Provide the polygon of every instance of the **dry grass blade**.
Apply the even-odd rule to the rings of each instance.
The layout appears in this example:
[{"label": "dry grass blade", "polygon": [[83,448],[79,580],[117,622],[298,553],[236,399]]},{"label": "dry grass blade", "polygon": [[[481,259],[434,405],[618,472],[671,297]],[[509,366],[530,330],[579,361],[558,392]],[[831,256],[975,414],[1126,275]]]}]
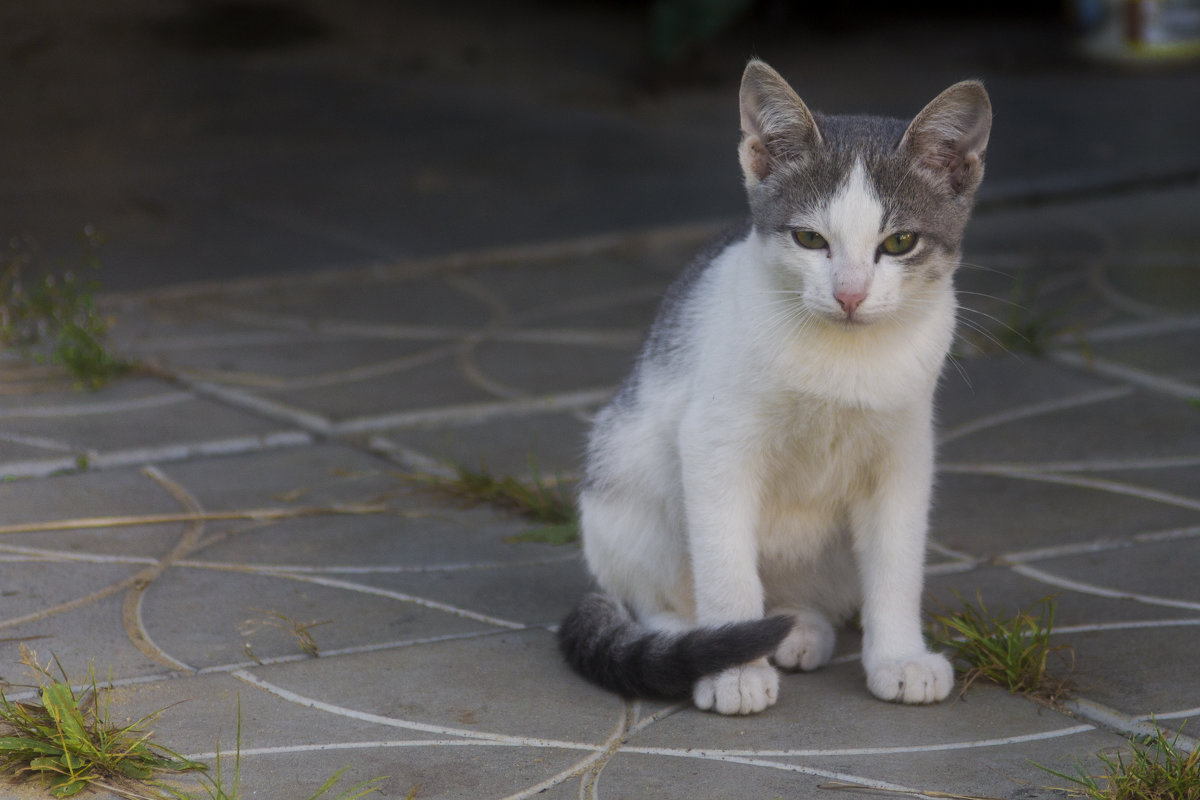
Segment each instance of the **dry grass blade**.
[{"label": "dry grass blade", "polygon": [[1054,622],[1055,602],[1054,597],[1047,597],[1010,617],[991,614],[977,594],[977,604],[962,601],[962,609],[946,615],[934,615],[934,639],[937,644],[948,648],[953,658],[965,665],[963,694],[976,681],[982,679],[996,683],[1010,690],[1050,704],[1058,702],[1071,690],[1071,683],[1048,672],[1048,659],[1053,652],[1062,655],[1069,666],[1073,664],[1073,650],[1067,645],[1051,646],[1049,641]]},{"label": "dry grass blade", "polygon": [[[277,611],[257,608],[250,609],[265,614],[266,618],[258,620],[248,620],[241,634],[248,637],[262,627],[269,627],[282,631],[295,637],[303,651],[314,658],[319,656],[319,648],[311,633],[311,629],[323,625],[330,624],[333,620],[325,620],[303,623]],[[248,649],[248,654],[252,655]]]},{"label": "dry grass blade", "polygon": [[195,513],[176,513],[118,516],[108,516],[13,524],[0,526],[0,535],[49,531],[125,527],[176,523],[239,520],[272,521],[311,516],[334,515],[367,515],[384,513],[388,510],[386,504],[347,504],[320,507],[266,508]]}]

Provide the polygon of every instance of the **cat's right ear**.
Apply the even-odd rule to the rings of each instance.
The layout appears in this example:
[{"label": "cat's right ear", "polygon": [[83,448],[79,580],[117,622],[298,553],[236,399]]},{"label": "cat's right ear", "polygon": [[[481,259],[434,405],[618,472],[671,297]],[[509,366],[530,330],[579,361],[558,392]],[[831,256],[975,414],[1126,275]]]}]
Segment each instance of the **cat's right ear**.
[{"label": "cat's right ear", "polygon": [[769,176],[782,162],[804,162],[820,144],[821,138],[813,116],[800,98],[777,72],[761,60],[751,59],[744,72],[739,96],[742,139],[739,149],[739,158],[747,188],[751,188]]},{"label": "cat's right ear", "polygon": [[992,119],[990,100],[981,82],[968,80],[953,85],[928,104],[910,125],[899,147],[911,156],[918,171],[928,177],[934,185],[946,186],[956,194],[969,194],[975,191],[983,177],[984,160]]}]

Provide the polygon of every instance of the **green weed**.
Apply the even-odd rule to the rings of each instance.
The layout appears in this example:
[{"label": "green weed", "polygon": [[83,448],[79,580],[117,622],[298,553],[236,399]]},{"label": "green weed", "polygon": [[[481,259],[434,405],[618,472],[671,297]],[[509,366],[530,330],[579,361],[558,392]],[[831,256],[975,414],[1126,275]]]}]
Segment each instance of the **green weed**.
[{"label": "green weed", "polygon": [[1104,774],[1097,776],[1090,775],[1082,765],[1076,764],[1074,776],[1034,763],[1039,768],[1074,785],[1068,787],[1057,787],[1071,796],[1099,800],[1200,800],[1200,748],[1189,752],[1178,746],[1179,733],[1170,739],[1155,722],[1155,735],[1133,740],[1133,751],[1128,763],[1120,753],[1113,757],[1103,754],[1098,756],[1104,766]]},{"label": "green weed", "polygon": [[[60,676],[38,662],[36,653],[22,646],[22,662],[33,672],[40,698],[39,704],[10,701],[0,687],[0,775],[16,780],[41,781],[55,798],[72,797],[85,789],[104,790],[128,800],[197,800],[197,794],[160,782],[162,774],[200,771],[200,787],[209,800],[244,800],[240,789],[242,717],[239,696],[237,712],[236,743],[232,783],[227,787],[220,747],[211,775],[206,764],[190,760],[150,740],[152,734],[146,727],[164,712],[165,708],[124,726],[112,724],[109,711],[110,688],[99,686],[90,667],[84,691],[76,693],[59,661],[52,660]],[[378,784],[388,778],[380,776],[343,789],[331,800],[356,800],[379,790]],[[325,781],[307,800],[318,800],[335,788],[346,768],[342,768]],[[415,797],[415,788],[407,798]]]},{"label": "green weed", "polygon": [[1073,650],[1067,645],[1051,646],[1049,640],[1054,622],[1055,598],[1047,597],[1010,617],[991,614],[977,594],[977,605],[961,600],[963,609],[944,615],[934,615],[933,638],[936,644],[948,648],[953,659],[963,665],[964,694],[976,680],[988,680],[1015,692],[1052,704],[1064,697],[1071,688],[1070,682],[1049,673],[1048,662],[1051,653],[1057,653],[1073,664]]},{"label": "green weed", "polygon": [[536,543],[556,545],[566,545],[573,544],[579,541],[580,533],[578,523],[573,520],[571,522],[542,526],[530,529],[506,538],[505,542],[517,542]]},{"label": "green weed", "polygon": [[423,473],[410,473],[403,476],[407,480],[435,492],[472,505],[487,506],[515,513],[541,526],[511,537],[510,541],[529,541],[557,544],[568,544],[578,541],[579,533],[574,501],[564,489],[561,481],[546,481],[538,472],[535,462],[530,459],[532,480],[526,483],[511,476],[495,477],[482,465],[479,470],[472,470],[460,465],[453,465],[454,476],[450,477]]},{"label": "green weed", "polygon": [[55,363],[64,367],[82,387],[98,388],[130,369],[131,365],[113,354],[104,342],[111,323],[98,312],[93,298],[99,283],[85,276],[100,268],[97,253],[101,238],[89,226],[81,235],[80,271],[68,270],[57,274],[49,268],[37,247],[28,239],[14,238],[0,254],[0,347],[13,347],[36,361]]},{"label": "green weed", "polygon": [[21,780],[40,780],[55,798],[69,797],[87,788],[102,789],[132,800],[155,797],[142,791],[148,780],[160,773],[203,769],[205,765],[186,759],[169,749],[150,741],[151,733],[145,728],[161,714],[162,710],[125,725],[112,724],[109,712],[110,689],[98,687],[93,670],[89,669],[85,690],[76,694],[60,664],[55,660],[61,680],[38,662],[36,654],[22,647],[22,660],[34,675],[40,696],[40,703],[11,702],[0,689],[0,773]]}]

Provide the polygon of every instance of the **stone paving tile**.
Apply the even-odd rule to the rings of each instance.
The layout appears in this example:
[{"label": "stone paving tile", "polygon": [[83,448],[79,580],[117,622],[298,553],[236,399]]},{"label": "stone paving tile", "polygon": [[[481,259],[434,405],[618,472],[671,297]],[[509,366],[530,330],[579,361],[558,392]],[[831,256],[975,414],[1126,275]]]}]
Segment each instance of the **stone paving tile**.
[{"label": "stone paving tile", "polygon": [[1132,341],[1097,342],[1091,345],[1096,355],[1111,361],[1160,374],[1183,381],[1200,382],[1200,348],[1196,347],[1200,327],[1193,323],[1185,330],[1142,337]]},{"label": "stone paving tile", "polygon": [[271,525],[243,525],[237,535],[212,543],[194,560],[199,563],[236,564],[303,571],[395,574],[446,572],[486,566],[536,562],[541,559],[560,561],[575,551],[546,545],[511,541],[514,537],[533,527],[531,523],[508,516],[498,519],[494,512],[444,509],[434,512],[414,512],[414,516],[387,515],[319,517],[289,520]]},{"label": "stone paving tile", "polygon": [[399,575],[374,574],[362,576],[360,582],[447,603],[453,602],[457,607],[525,625],[554,624],[574,606],[573,600],[588,588],[590,581],[579,557],[550,553],[539,563],[517,563],[502,569],[441,571]]},{"label": "stone paving tile", "polygon": [[4,429],[0,436],[0,476],[14,477],[41,476],[76,468],[80,465],[115,466],[185,458],[192,454],[236,451],[295,444],[307,439],[303,433],[251,413],[212,402],[192,393],[180,391],[163,382],[132,378],[129,382],[138,388],[132,393],[120,387],[122,381],[86,397],[58,392],[28,400],[20,405],[11,402],[0,413]]},{"label": "stone paving tile", "polygon": [[[550,747],[597,738],[595,745],[604,741],[613,731],[622,717],[622,700],[596,688],[576,683],[568,667],[559,659],[545,657],[557,650],[551,633],[542,629],[495,632],[489,635],[418,644],[394,650],[347,655],[344,661],[322,660],[268,666],[250,670],[268,692],[279,688],[304,698],[315,698],[334,707],[326,711],[340,717],[352,713],[381,717],[380,724],[451,738],[500,738],[510,745],[547,743]],[[367,683],[337,679],[344,669],[380,677]],[[536,689],[537,702],[531,702],[525,689]]]},{"label": "stone paving tile", "polygon": [[[1197,680],[1195,665],[1200,662],[1200,636],[1194,626],[1154,627],[1086,632],[1071,635],[1070,642],[1074,649],[1077,667],[1074,676],[1081,696],[1136,717],[1149,718],[1153,716],[1173,719],[1183,712],[1195,717],[1200,706],[1200,684]],[[1189,726],[1185,733],[1190,735],[1195,731]]]},{"label": "stone paving tile", "polygon": [[[142,470],[126,468],[112,470],[58,475],[38,480],[17,480],[0,482],[0,508],[4,508],[4,524],[11,525],[88,517],[104,517],[177,511],[180,505],[160,484]],[[84,541],[102,541],[102,537],[93,537]]]},{"label": "stone paving tile", "polygon": [[1039,415],[1060,405],[1075,408],[1129,394],[1132,390],[1127,386],[1080,372],[1063,370],[1045,360],[1025,355],[1000,356],[985,359],[965,358],[957,360],[960,370],[949,366],[943,373],[938,392],[937,419],[941,443],[939,455],[943,461],[947,459],[949,443],[966,436],[974,435],[993,427]]},{"label": "stone paving tile", "polygon": [[[963,699],[931,709],[897,709],[874,702],[861,691],[862,676],[857,663],[836,665],[816,673],[783,677],[780,702],[760,718],[778,720],[778,724],[752,725],[744,719],[724,718],[714,723],[710,716],[691,710],[680,711],[635,734],[603,770],[603,796],[660,796],[669,797],[745,795],[734,791],[737,782],[747,782],[759,793],[761,787],[786,786],[783,797],[815,795],[817,787],[835,780],[891,789],[931,789],[930,776],[937,775],[939,790],[1005,797],[1016,796],[1038,772],[1030,771],[1027,759],[1034,756],[1050,766],[1072,761],[1079,753],[1111,744],[1112,737],[990,687],[981,687]],[[637,786],[661,788],[662,794],[642,795],[633,790]],[[768,792],[750,796],[772,797]]]},{"label": "stone paving tile", "polygon": [[[165,385],[159,380],[129,376],[92,392],[83,393],[62,373],[53,368],[43,368],[47,381],[32,381],[25,391],[0,392],[0,419],[7,420],[31,417],[70,414],[73,410],[92,414],[120,413],[121,405],[114,408],[109,404],[134,403],[130,408],[137,408],[138,404],[151,404],[179,402],[187,397],[186,393]],[[4,353],[4,358],[0,360],[0,376],[15,387],[20,385],[19,361],[13,353]]]},{"label": "stone paving tile", "polygon": [[1093,401],[990,427],[942,444],[940,454],[943,462],[971,461],[989,463],[1019,463],[1059,472],[1064,469],[1048,466],[1056,462],[1067,462],[1087,471],[1106,462],[1135,464],[1148,459],[1170,459],[1200,455],[1200,412],[1182,399],[1139,391],[1118,396],[1092,395]]},{"label": "stone paving tile", "polygon": [[199,398],[187,398],[181,402],[145,407],[128,413],[113,415],[98,426],[93,416],[75,415],[51,418],[24,418],[12,422],[6,427],[19,435],[57,440],[67,445],[72,453],[98,454],[149,447],[166,443],[199,443],[207,441],[250,438],[278,431],[279,426],[250,414],[229,409]]},{"label": "stone paving tile", "polygon": [[941,473],[932,518],[932,532],[936,541],[952,549],[979,557],[1065,544],[1084,544],[1100,538],[1129,537],[1148,531],[1165,530],[1196,523],[1196,511],[1149,498],[1112,491],[1117,487],[1088,484],[1089,476],[1014,472],[1002,475]]},{"label": "stone paving tile", "polygon": [[[926,609],[931,613],[944,614],[960,606],[957,597],[976,605],[980,597],[990,613],[1008,615],[1037,606],[1044,598],[1055,598],[1055,627],[1069,644],[1071,632],[1083,632],[1115,625],[1189,624],[1197,621],[1195,611],[1188,608],[1139,603],[1122,596],[1104,596],[1074,589],[1052,582],[1066,576],[1061,568],[1064,561],[1071,563],[1084,562],[1091,558],[1091,554],[1019,564],[1014,567],[982,566],[972,570],[945,574],[930,574],[926,586]],[[1100,586],[1129,590],[1120,582],[1111,582]]]},{"label": "stone paving tile", "polygon": [[548,479],[560,475],[577,475],[582,470],[588,426],[585,414],[542,414],[532,417],[507,419],[498,424],[488,422],[379,432],[382,437],[440,461],[447,461],[471,469],[485,468],[495,475],[523,475],[531,472],[531,457],[539,474]]},{"label": "stone paving tile", "polygon": [[[241,707],[242,747],[246,750],[280,747],[303,747],[334,742],[370,741],[379,731],[375,725],[353,718],[331,714],[295,703],[280,703],[276,697],[237,677],[245,673],[235,670],[221,670],[191,676],[182,691],[177,680],[151,680],[118,688],[112,698],[114,715],[135,719],[167,708],[152,727],[161,738],[176,742],[189,754],[213,753],[219,744],[223,754],[233,753],[239,702]],[[416,738],[421,735],[396,729],[388,732],[388,737],[396,739]],[[173,702],[181,705],[169,708]]]},{"label": "stone paving tile", "polygon": [[635,350],[633,346],[611,347],[585,347],[560,343],[490,342],[479,346],[472,354],[472,361],[480,373],[504,386],[539,395],[618,385],[633,365]]},{"label": "stone paving tile", "polygon": [[389,276],[362,275],[361,278],[316,285],[303,283],[281,292],[245,294],[231,302],[216,298],[214,312],[245,321],[256,320],[281,322],[287,320],[311,324],[318,322],[418,326],[432,326],[445,329],[477,326],[481,319],[486,320],[495,313],[491,297],[478,295],[470,284],[461,283],[453,276],[432,275],[422,280],[405,281],[401,291],[397,291]]},{"label": "stone paving tile", "polygon": [[[6,612],[0,632],[0,673],[9,681],[19,686],[29,684],[31,676],[20,663],[20,648],[23,644],[38,653],[43,664],[53,655],[71,678],[82,683],[93,667],[98,681],[135,679],[163,675],[164,665],[136,647],[130,634],[136,635],[136,626],[126,615],[126,604],[131,593],[129,585],[121,580],[132,575],[132,570],[101,568],[84,577],[79,570],[66,570],[48,575],[46,570],[39,573],[47,578],[45,588],[55,588],[52,598],[42,606],[40,617],[20,622],[29,615],[10,615]],[[74,603],[73,607],[62,608],[68,603]]]},{"label": "stone paving tile", "polygon": [[237,343],[236,348],[172,347],[170,342],[155,341],[155,353],[169,352],[172,366],[193,375],[219,379],[225,382],[279,391],[301,387],[353,371],[361,365],[404,363],[415,360],[430,350],[426,343],[385,340],[365,340],[351,336],[326,336],[316,333],[266,331],[258,335],[246,334]]},{"label": "stone paving tile", "polygon": [[1200,291],[1200,270],[1191,258],[1180,259],[1179,255],[1185,252],[1179,242],[1171,242],[1176,251],[1156,252],[1152,249],[1138,260],[1146,262],[1135,265],[1122,264],[1116,259],[1113,266],[1105,271],[1105,277],[1112,290],[1122,296],[1134,298],[1139,302],[1138,310],[1155,310],[1166,316],[1190,314],[1195,312],[1194,299]]},{"label": "stone paving tile", "polygon": [[348,375],[342,380],[321,382],[317,384],[262,390],[259,394],[272,400],[335,420],[374,416],[406,410],[417,410],[454,404],[480,403],[495,397],[492,393],[478,386],[463,375],[451,352],[443,352],[436,358],[421,358],[407,366],[380,375],[361,378],[356,375]]},{"label": "stone paving tile", "polygon": [[183,486],[204,509],[229,509],[295,505],[327,505],[341,503],[368,503],[397,490],[398,482],[391,470],[377,459],[356,449],[331,442],[320,442],[307,447],[248,453],[221,458],[197,459],[163,468],[171,478]]},{"label": "stone paving tile", "polygon": [[1142,597],[1144,603],[1161,608],[1179,608],[1195,612],[1200,611],[1200,581],[1196,580],[1195,565],[1200,563],[1200,529],[1192,527],[1190,537],[1155,541],[1141,541],[1134,546],[1038,561],[1035,566],[1040,570],[1086,586],[1115,587],[1135,598]]},{"label": "stone paving tile", "polygon": [[1171,499],[1189,507],[1195,498],[1195,487],[1200,485],[1200,467],[1194,466],[1195,458],[1180,459],[1177,466],[1170,463],[1164,464],[1151,472],[1147,470],[1098,471],[1094,477],[1103,480],[1107,479],[1119,484],[1138,486],[1150,486],[1176,496]]}]

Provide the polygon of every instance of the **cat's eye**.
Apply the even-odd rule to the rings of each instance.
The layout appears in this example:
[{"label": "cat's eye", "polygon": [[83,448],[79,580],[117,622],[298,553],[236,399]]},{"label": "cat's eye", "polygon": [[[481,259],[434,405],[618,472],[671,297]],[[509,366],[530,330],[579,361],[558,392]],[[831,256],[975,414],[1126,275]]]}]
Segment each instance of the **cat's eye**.
[{"label": "cat's eye", "polygon": [[814,231],[808,230],[795,230],[792,234],[793,238],[798,245],[807,249],[825,249],[828,245],[826,239],[820,234]]},{"label": "cat's eye", "polygon": [[882,251],[890,255],[902,255],[912,250],[916,245],[918,238],[917,233],[907,232],[902,232],[888,236],[883,242],[881,246]]}]

